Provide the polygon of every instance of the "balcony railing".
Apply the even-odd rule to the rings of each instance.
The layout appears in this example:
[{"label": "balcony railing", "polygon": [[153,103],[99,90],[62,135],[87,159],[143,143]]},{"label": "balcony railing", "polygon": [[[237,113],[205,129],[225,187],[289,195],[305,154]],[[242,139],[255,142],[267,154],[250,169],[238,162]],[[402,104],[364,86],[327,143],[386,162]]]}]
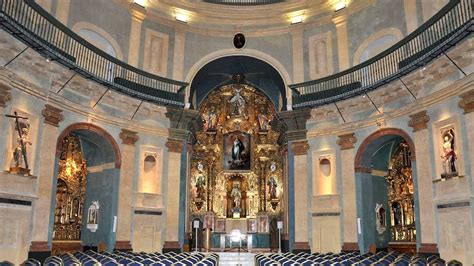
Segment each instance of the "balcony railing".
[{"label": "balcony railing", "polygon": [[279,3],[285,2],[285,0],[202,0],[203,2],[215,4],[229,5],[240,6],[246,6],[261,5],[265,5]]},{"label": "balcony railing", "polygon": [[427,63],[441,54],[467,36],[473,31],[473,21],[472,12],[474,3],[470,0],[451,0],[441,10],[419,28],[397,43],[390,48],[365,62],[346,70],[330,76],[289,86],[292,91],[293,108],[312,108],[364,94],[400,77]]},{"label": "balcony railing", "polygon": [[32,0],[0,0],[0,23],[3,29],[12,34],[47,58],[55,60],[86,77],[113,89],[142,100],[163,105],[184,106],[184,88],[189,84],[154,75],[129,65],[113,57],[94,46],[69,29],[43,9]]}]

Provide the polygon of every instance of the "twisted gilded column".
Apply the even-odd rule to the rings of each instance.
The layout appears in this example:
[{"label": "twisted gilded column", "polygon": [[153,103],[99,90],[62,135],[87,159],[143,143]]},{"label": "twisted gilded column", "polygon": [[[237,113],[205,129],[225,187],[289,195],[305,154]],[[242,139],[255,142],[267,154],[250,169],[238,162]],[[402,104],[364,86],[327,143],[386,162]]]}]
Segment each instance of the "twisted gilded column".
[{"label": "twisted gilded column", "polygon": [[346,133],[348,134],[339,135],[338,138],[337,143],[340,147],[341,153],[341,165],[342,169],[341,173],[342,179],[342,205],[343,213],[342,211],[343,233],[343,242],[342,251],[354,251],[359,250],[357,230],[357,216],[356,199],[355,170],[362,170],[360,169],[355,169],[353,164],[355,156],[354,144],[358,141],[354,133]]},{"label": "twisted gilded column", "polygon": [[133,184],[135,157],[135,143],[140,139],[136,132],[126,129],[122,129],[119,136],[122,141],[121,150],[121,154],[122,162],[120,172],[120,179],[118,203],[117,226],[115,249],[120,250],[132,250],[131,242],[132,238],[132,209],[133,189],[132,191]]}]

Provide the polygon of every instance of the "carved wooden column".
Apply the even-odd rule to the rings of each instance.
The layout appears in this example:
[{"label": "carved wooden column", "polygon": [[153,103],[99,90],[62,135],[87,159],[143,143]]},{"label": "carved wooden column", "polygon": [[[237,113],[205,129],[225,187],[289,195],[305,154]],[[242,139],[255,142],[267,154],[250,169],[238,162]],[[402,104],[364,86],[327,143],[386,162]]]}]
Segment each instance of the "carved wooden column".
[{"label": "carved wooden column", "polygon": [[354,133],[348,133],[338,136],[337,144],[340,146],[341,152],[342,172],[341,170],[342,182],[342,207],[343,211],[342,215],[343,221],[343,242],[342,251],[354,251],[359,250],[358,239],[357,222],[356,194],[354,161],[355,155],[354,144],[358,141]]},{"label": "carved wooden column", "polygon": [[41,136],[43,136],[39,141],[39,165],[37,181],[37,195],[38,199],[33,203],[33,221],[32,240],[29,252],[29,256],[42,258],[51,254],[51,247],[48,243],[49,235],[50,215],[53,192],[53,185],[55,173],[55,159],[57,139],[59,135],[59,123],[64,120],[62,110],[51,105],[46,104],[42,112],[44,119]]},{"label": "carved wooden column", "polygon": [[119,135],[122,141],[121,152],[122,162],[120,172],[120,178],[118,212],[116,240],[115,249],[120,250],[132,250],[131,242],[132,238],[132,234],[133,190],[134,167],[136,159],[135,156],[135,143],[140,139],[136,132],[126,129],[122,129]]},{"label": "carved wooden column", "polygon": [[163,248],[163,252],[181,252],[184,243],[185,221],[187,188],[187,163],[188,159],[187,152],[187,142],[189,133],[188,129],[191,122],[195,120],[199,117],[199,113],[194,110],[184,109],[180,109],[168,107],[166,115],[170,120],[169,137],[166,146],[168,149],[168,172],[166,181],[167,185],[167,189],[165,197],[165,210],[166,220],[165,225],[166,231],[165,240]]},{"label": "carved wooden column", "polygon": [[[10,88],[6,85],[2,83],[0,83],[0,135],[1,133],[3,137],[7,134],[3,131],[5,119],[5,108],[7,104],[10,100],[11,99]],[[4,164],[3,159],[4,161],[4,156],[2,156],[0,160],[0,165],[2,168]]]},{"label": "carved wooden column", "polygon": [[430,132],[428,129],[428,123],[430,120],[426,110],[410,115],[408,126],[413,128],[414,136],[413,140],[416,150],[411,152],[414,153],[416,159],[416,165],[414,159],[412,164],[416,169],[416,182],[418,201],[419,222],[416,225],[422,228],[417,228],[417,238],[419,238],[420,245],[418,248],[418,253],[438,253],[436,238],[433,203],[432,201],[433,197],[433,174],[431,170],[431,165],[432,159],[430,155]]},{"label": "carved wooden column", "polygon": [[287,154],[288,170],[288,214],[288,218],[289,250],[293,252],[310,252],[309,237],[310,228],[308,228],[310,216],[309,215],[308,203],[311,194],[308,188],[308,181],[309,179],[307,165],[307,152],[309,145],[306,139],[306,122],[310,117],[310,109],[303,109],[299,110],[289,111],[282,112],[278,114],[279,118],[283,121],[286,127],[285,133],[288,143],[289,150]]}]

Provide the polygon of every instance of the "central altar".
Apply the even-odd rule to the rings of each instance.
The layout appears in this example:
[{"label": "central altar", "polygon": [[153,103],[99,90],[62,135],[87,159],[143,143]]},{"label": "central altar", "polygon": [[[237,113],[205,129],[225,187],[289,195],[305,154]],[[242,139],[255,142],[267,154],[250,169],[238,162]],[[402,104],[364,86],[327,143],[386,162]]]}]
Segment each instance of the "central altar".
[{"label": "central altar", "polygon": [[235,83],[222,86],[212,92],[201,104],[199,110],[202,121],[202,127],[194,133],[193,153],[190,161],[189,204],[189,217],[191,222],[198,219],[202,222],[204,228],[210,228],[214,234],[228,233],[234,230],[238,230],[242,233],[252,233],[269,234],[269,221],[282,219],[283,208],[282,199],[285,191],[283,171],[283,157],[280,153],[281,147],[277,144],[281,134],[272,128],[272,122],[276,115],[275,109],[271,101],[262,93],[250,85],[245,83],[242,76],[236,75],[234,79]]}]

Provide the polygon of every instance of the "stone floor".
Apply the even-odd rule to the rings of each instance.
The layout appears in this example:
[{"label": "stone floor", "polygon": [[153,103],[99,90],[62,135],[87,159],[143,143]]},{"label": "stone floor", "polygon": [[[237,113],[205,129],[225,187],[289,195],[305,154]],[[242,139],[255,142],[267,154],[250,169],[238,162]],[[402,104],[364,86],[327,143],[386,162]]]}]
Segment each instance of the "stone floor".
[{"label": "stone floor", "polygon": [[254,264],[254,258],[255,254],[253,253],[241,252],[242,253],[234,252],[218,252],[220,258],[219,265],[222,266],[226,265],[241,266],[253,266]]}]

